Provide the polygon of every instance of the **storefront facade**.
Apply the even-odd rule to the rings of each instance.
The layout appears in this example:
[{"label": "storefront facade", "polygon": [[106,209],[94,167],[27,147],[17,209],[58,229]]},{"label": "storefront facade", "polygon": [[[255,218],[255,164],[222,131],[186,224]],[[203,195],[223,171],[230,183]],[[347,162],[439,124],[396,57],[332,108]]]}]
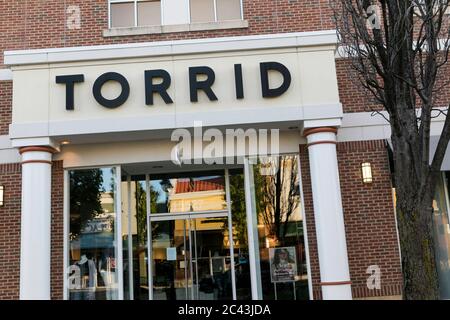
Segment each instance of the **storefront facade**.
[{"label": "storefront facade", "polygon": [[[208,30],[160,31],[161,38],[145,38],[156,30],[125,28],[112,27],[114,12],[111,2],[104,1],[108,23],[99,41],[59,46],[46,43],[25,48],[5,47],[0,95],[2,116],[10,109],[1,141],[0,185],[4,187],[4,205],[0,207],[1,251],[6,253],[0,262],[9,271],[0,277],[0,297],[28,299],[112,300],[268,299],[335,299],[374,298],[395,299],[401,297],[401,272],[388,153],[389,128],[383,119],[361,109],[365,101],[350,83],[343,59],[338,56],[336,32],[325,22],[319,26],[289,25],[285,16],[285,29],[258,31],[258,18],[266,7],[240,0],[240,17],[226,26],[215,20],[215,27],[230,34]],[[300,4],[292,4],[295,8],[276,7],[277,13],[306,9]],[[169,24],[170,17],[163,15],[162,24],[181,29],[185,24]],[[125,39],[113,44],[109,39]],[[190,27],[201,28],[190,20]],[[84,15],[92,11],[83,7]]]}]

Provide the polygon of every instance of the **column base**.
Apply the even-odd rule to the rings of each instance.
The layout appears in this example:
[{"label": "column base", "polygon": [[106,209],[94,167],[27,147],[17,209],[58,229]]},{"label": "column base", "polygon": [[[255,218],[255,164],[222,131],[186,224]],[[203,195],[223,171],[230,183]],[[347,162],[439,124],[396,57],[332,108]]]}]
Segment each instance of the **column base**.
[{"label": "column base", "polygon": [[328,284],[322,284],[322,296],[323,300],[352,300],[351,283],[349,282],[345,284],[344,283]]}]

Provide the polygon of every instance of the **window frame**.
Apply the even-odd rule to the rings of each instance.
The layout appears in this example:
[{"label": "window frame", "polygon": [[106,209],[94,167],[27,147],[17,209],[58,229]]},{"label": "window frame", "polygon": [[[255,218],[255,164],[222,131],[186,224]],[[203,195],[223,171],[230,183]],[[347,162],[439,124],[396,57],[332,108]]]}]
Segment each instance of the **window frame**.
[{"label": "window frame", "polygon": [[114,196],[116,203],[114,204],[115,210],[115,241],[117,241],[115,249],[116,266],[118,271],[117,280],[117,287],[118,293],[117,300],[124,300],[124,289],[123,266],[123,242],[121,241],[122,235],[122,215],[121,206],[122,202],[121,195],[122,190],[121,186],[122,168],[120,164],[113,164],[109,165],[88,166],[76,167],[72,167],[64,168],[63,189],[64,189],[63,202],[63,268],[63,300],[70,300],[70,290],[68,287],[68,271],[70,259],[70,241],[69,237],[70,229],[70,171],[96,169],[104,169],[115,168],[115,178],[116,184]]},{"label": "window frame", "polygon": [[[132,28],[144,27],[138,25],[138,3],[141,2],[146,2],[150,0],[108,0],[108,29]],[[131,3],[133,4],[134,12],[133,11],[134,17],[134,25],[125,27],[112,27],[111,10],[112,4],[116,4],[117,3]],[[160,4],[160,9],[161,25],[163,25],[164,24],[163,19],[163,6],[162,4],[163,0],[159,0]]]},{"label": "window frame", "polygon": [[[217,4],[217,0],[213,0],[214,14],[214,21],[206,22],[196,22],[199,23],[219,23],[225,21],[229,21],[231,20],[227,20],[219,21],[218,19]],[[240,16],[239,20],[244,20],[243,11],[243,0],[239,0],[240,4]],[[188,5],[189,13],[189,22],[192,23],[191,10],[191,1],[193,0],[188,0],[189,2],[189,7]]]},{"label": "window frame", "polygon": [[[135,28],[145,27],[138,25],[138,2],[144,2],[149,0],[108,0],[108,29]],[[111,10],[111,6],[116,3],[132,3],[134,8],[134,25],[125,27],[112,27]],[[210,23],[219,23],[224,21],[218,21],[217,4],[217,0],[213,0],[214,12],[214,21],[209,22]],[[159,0],[160,4],[160,12],[161,22],[160,26],[166,25],[164,23],[164,8],[163,4],[164,0]],[[237,20],[243,21],[244,19],[243,0],[239,0],[240,2],[240,18]],[[191,0],[186,0],[189,2],[187,10],[188,10],[189,24],[192,24],[191,11]],[[208,22],[198,22],[201,23],[208,23]]]}]

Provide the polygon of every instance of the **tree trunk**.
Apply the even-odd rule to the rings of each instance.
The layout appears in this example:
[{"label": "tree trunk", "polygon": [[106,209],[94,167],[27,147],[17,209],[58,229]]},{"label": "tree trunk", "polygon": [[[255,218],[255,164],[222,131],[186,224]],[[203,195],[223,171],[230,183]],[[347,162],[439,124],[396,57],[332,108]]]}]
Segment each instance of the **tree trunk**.
[{"label": "tree trunk", "polygon": [[417,203],[413,206],[408,208],[403,208],[397,201],[397,212],[403,272],[403,286],[404,299],[409,300],[434,300],[439,299],[439,284],[435,257],[433,221],[432,197],[430,197],[428,203]]}]

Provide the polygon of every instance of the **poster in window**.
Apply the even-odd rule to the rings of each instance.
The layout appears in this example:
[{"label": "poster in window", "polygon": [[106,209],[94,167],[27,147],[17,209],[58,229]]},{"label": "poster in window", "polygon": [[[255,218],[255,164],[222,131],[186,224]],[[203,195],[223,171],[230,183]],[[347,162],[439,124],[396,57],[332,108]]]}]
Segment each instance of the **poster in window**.
[{"label": "poster in window", "polygon": [[271,280],[273,283],[286,282],[294,282],[297,274],[297,270],[296,255],[295,247],[281,247],[277,248],[269,248],[270,270],[271,276]]}]

